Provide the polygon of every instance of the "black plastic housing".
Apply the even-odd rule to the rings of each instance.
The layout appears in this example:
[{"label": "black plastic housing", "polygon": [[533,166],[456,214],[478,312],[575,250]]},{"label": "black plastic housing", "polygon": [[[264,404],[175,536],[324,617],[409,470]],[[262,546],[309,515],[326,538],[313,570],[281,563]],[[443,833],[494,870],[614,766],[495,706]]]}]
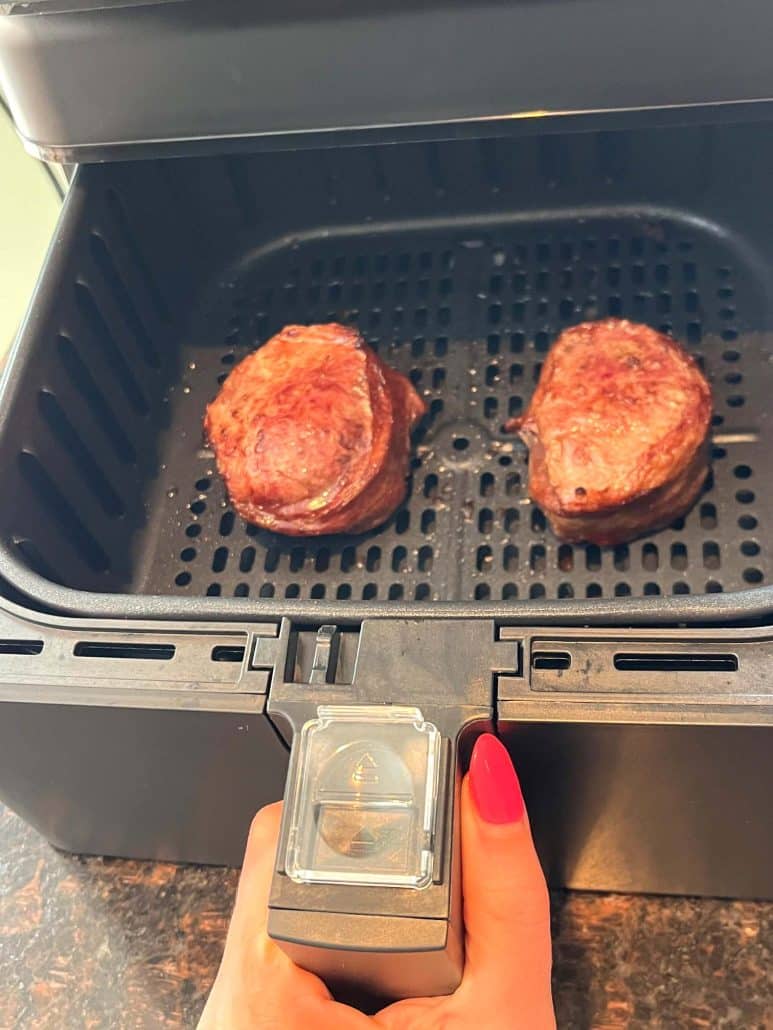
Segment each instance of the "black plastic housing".
[{"label": "black plastic housing", "polygon": [[[510,747],[519,771],[540,856],[552,883],[582,889],[773,897],[773,830],[767,804],[773,764],[770,736],[773,713],[773,640],[769,629],[597,629],[515,626],[487,618],[411,620],[369,617],[352,624],[319,626],[291,620],[221,624],[67,618],[30,612],[0,600],[0,796],[56,845],[75,851],[180,861],[238,864],[253,811],[281,796],[292,723],[314,714],[317,703],[411,703],[444,724],[451,738],[465,724],[472,731],[460,741],[460,765],[465,767],[475,732],[494,727]],[[389,891],[371,911],[387,914]],[[449,809],[444,825],[449,832],[455,820]]]},{"label": "black plastic housing", "polygon": [[333,146],[368,134],[384,140],[411,132],[443,138],[478,131],[481,122],[507,126],[545,116],[574,119],[602,113],[629,121],[633,112],[657,112],[657,116],[689,119],[709,108],[735,120],[738,104],[751,111],[773,97],[768,41],[773,31],[773,11],[767,0],[706,4],[705,0],[487,0],[432,0],[426,3],[340,0],[333,4],[300,0],[40,0],[2,0],[0,19],[0,64],[3,86],[26,146],[40,156],[69,163],[185,153],[211,153],[258,142],[274,147],[325,140]]}]

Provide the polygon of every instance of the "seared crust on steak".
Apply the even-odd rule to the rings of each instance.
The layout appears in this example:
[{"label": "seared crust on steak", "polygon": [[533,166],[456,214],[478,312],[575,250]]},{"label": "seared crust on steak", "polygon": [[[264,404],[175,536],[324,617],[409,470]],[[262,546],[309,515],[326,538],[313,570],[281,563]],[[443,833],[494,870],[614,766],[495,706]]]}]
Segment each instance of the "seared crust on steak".
[{"label": "seared crust on steak", "polygon": [[507,422],[506,429],[517,430],[530,448],[529,494],[544,510],[557,537],[575,542],[586,541],[604,545],[617,544],[664,526],[688,511],[699,495],[708,470],[708,444],[712,404],[711,388],[692,357],[674,340],[646,326],[615,319],[580,324],[563,332],[548,354],[535,392],[524,416]]},{"label": "seared crust on steak", "polygon": [[382,523],[405,497],[411,431],[426,407],[406,378],[388,367],[367,347],[357,330],[333,323],[328,325],[288,326],[236,366],[207,410],[203,425],[236,512],[246,521],[290,536],[364,531]]}]

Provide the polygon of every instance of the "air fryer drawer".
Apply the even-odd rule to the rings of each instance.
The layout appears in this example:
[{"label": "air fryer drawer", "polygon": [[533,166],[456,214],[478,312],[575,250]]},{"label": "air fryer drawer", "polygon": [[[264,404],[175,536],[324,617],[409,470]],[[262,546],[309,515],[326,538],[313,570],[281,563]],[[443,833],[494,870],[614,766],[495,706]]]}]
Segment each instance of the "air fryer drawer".
[{"label": "air fryer drawer", "polygon": [[[459,612],[486,603],[511,614],[589,620],[724,618],[769,612],[773,558],[769,548],[773,487],[769,399],[773,393],[771,213],[766,202],[773,147],[769,125],[360,148],[89,167],[78,172],[4,387],[0,448],[7,498],[0,514],[1,572],[15,588],[40,604],[85,613],[243,616],[248,613],[376,609]],[[387,362],[409,375],[430,406],[417,435],[409,497],[384,527],[363,536],[291,539],[254,529],[234,516],[201,433],[203,410],[234,363],[286,323],[329,320],[355,323]],[[550,343],[565,325],[605,315],[628,317],[674,333],[702,363],[715,388],[713,475],[690,515],[664,531],[616,549],[559,544],[527,496],[526,450],[500,427],[526,406]]]}]

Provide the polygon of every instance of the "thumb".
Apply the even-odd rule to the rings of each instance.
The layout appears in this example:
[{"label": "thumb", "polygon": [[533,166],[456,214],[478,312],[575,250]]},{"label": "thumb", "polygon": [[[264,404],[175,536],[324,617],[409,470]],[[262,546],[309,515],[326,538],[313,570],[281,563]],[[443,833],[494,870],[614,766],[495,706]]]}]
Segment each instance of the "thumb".
[{"label": "thumb", "polygon": [[475,743],[469,771],[462,785],[461,821],[462,841],[462,874],[466,939],[465,987],[472,980],[475,994],[506,991],[508,1000],[523,1019],[523,1025],[538,1028],[555,1026],[550,990],[551,952],[549,901],[544,876],[535,851],[519,783],[505,746],[491,734],[483,734]]}]

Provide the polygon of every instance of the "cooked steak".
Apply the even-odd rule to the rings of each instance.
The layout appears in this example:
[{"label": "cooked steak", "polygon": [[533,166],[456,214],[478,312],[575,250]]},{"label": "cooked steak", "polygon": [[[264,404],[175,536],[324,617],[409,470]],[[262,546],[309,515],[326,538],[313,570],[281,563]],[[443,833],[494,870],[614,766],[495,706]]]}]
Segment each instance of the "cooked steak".
[{"label": "cooked steak", "polygon": [[204,427],[235,510],[245,521],[292,536],[364,531],[382,523],[405,497],[411,430],[426,408],[408,380],[390,368],[368,348],[356,330],[336,324],[287,327],[235,367],[206,412]]},{"label": "cooked steak", "polygon": [[563,332],[548,354],[535,392],[525,415],[507,422],[506,429],[517,430],[529,447],[529,494],[545,512],[557,537],[570,541],[613,545],[665,526],[686,513],[697,499],[708,472],[709,438],[712,402],[711,388],[692,357],[674,340],[646,326],[615,319],[580,324]]}]

